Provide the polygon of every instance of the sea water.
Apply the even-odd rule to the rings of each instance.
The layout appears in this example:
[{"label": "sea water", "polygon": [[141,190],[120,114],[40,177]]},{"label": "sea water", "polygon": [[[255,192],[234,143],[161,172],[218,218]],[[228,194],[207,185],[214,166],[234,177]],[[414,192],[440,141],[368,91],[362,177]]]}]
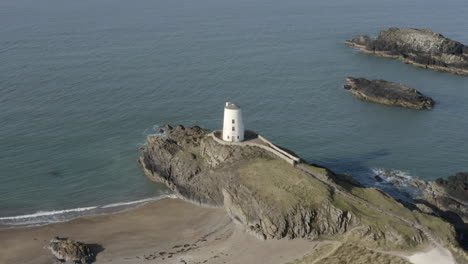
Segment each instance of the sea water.
[{"label": "sea water", "polygon": [[[358,34],[378,35],[379,30],[394,27],[429,28],[468,45],[468,5],[465,0],[444,1],[368,0],[293,0],[289,1],[269,0],[140,0],[136,1],[114,0],[1,0],[0,8],[0,225],[35,224],[66,220],[80,215],[107,212],[106,206],[121,205],[125,208],[170,195],[169,191],[161,185],[147,180],[137,162],[140,147],[147,136],[165,124],[197,125],[209,129],[221,129],[224,102],[230,100],[242,106],[246,128],[257,131],[273,142],[292,150],[308,161],[327,166],[339,172],[347,172],[364,181],[371,182],[376,170],[398,170],[411,177],[431,180],[468,170],[468,77],[420,69],[398,61],[361,54],[342,43]],[[437,103],[432,111],[419,111],[381,105],[358,100],[342,88],[347,76],[384,79],[409,85],[434,98]]]}]

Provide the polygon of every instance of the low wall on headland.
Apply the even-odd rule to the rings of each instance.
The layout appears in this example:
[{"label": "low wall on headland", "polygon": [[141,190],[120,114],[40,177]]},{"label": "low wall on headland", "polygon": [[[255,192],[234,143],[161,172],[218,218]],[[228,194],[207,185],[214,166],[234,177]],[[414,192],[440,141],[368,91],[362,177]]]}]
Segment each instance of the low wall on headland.
[{"label": "low wall on headland", "polygon": [[[296,164],[300,162],[300,158],[297,157],[287,152],[276,146],[272,143],[260,135],[259,135],[252,131],[246,131],[246,136],[246,140],[239,142],[230,142],[222,140],[222,131],[218,130],[213,132],[209,134],[214,140],[220,144],[224,145],[239,146],[249,146],[258,147],[263,149],[273,154],[289,163],[294,166]],[[247,137],[248,133],[249,137]]]}]

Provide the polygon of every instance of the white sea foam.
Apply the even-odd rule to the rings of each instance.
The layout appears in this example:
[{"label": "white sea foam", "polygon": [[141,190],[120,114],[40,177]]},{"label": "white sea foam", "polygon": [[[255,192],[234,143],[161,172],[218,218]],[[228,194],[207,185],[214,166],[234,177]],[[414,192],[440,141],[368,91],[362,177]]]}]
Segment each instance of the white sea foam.
[{"label": "white sea foam", "polygon": [[392,183],[397,182],[402,186],[407,186],[408,181],[412,180],[413,178],[410,174],[410,173],[405,171],[393,169],[375,168],[373,168],[372,171],[373,174],[378,176],[382,178],[384,182],[388,183]]},{"label": "white sea foam", "polygon": [[166,194],[156,197],[152,197],[134,201],[116,203],[100,206],[94,206],[61,210],[49,211],[39,211],[35,213],[22,215],[0,217],[0,225],[11,226],[19,226],[42,225],[52,223],[69,221],[81,216],[105,214],[114,213],[123,211],[143,205],[149,202],[155,201],[166,198],[176,198],[175,194]]},{"label": "white sea foam", "polygon": [[400,170],[392,169],[377,168],[373,168],[372,171],[374,174],[388,178],[395,178],[397,177],[387,176],[385,175],[388,174],[394,175],[398,177],[404,178],[408,180],[409,180],[413,178],[408,172]]},{"label": "white sea foam", "polygon": [[70,209],[53,211],[39,211],[33,214],[22,215],[16,216],[4,217],[0,217],[0,220],[6,220],[23,219],[34,218],[48,216],[56,215],[74,212],[81,212],[90,210],[98,208],[97,206],[93,206],[91,207],[87,207]]},{"label": "white sea foam", "polygon": [[150,136],[163,137],[167,136],[166,135],[165,131],[161,132],[158,131],[164,127],[160,125],[153,125],[152,129],[153,133],[147,133],[145,130],[145,135]]},{"label": "white sea foam", "polygon": [[160,200],[166,198],[176,198],[176,196],[172,194],[167,194],[169,195],[163,195],[156,197],[139,200],[135,201],[127,202],[121,202],[107,205],[100,207],[103,208],[111,208],[123,206],[138,204],[144,204],[149,202],[154,201]]}]

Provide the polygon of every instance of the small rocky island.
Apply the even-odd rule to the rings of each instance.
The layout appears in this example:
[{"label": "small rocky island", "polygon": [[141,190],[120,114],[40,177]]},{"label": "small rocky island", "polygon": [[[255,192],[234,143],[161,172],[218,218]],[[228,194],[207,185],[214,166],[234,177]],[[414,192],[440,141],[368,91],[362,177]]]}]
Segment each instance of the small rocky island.
[{"label": "small rocky island", "polygon": [[440,34],[427,29],[411,29],[390,28],[390,29],[381,31],[379,35],[375,38],[363,35],[344,42],[348,45],[359,49],[364,53],[398,59],[406,63],[412,64],[419,67],[463,75],[468,75],[468,46],[456,41],[447,38]]},{"label": "small rocky island", "polygon": [[[361,185],[350,176],[345,174],[337,174],[326,168],[305,162],[292,152],[274,145],[251,131],[246,131],[245,141],[239,142],[227,142],[222,140],[222,131],[210,132],[199,127],[184,127],[180,125],[175,127],[165,126],[163,136],[149,136],[139,161],[148,177],[153,180],[164,183],[181,198],[203,206],[223,207],[231,218],[249,233],[261,239],[299,238],[312,239],[331,239],[352,247],[356,246],[367,252],[373,251],[412,250],[430,245],[434,247],[450,249],[455,258],[463,262],[468,261],[468,255],[461,249],[454,227],[441,218],[412,206],[401,203],[380,190],[375,188],[367,188]],[[350,251],[348,257],[352,257],[355,251]],[[386,263],[407,263],[403,261]]]},{"label": "small rocky island", "polygon": [[370,80],[363,78],[358,78],[348,77],[344,86],[344,88],[348,90],[356,96],[357,98],[369,101],[388,105],[405,107],[419,110],[428,109],[432,109],[435,103],[433,99],[422,94],[416,90],[407,86],[400,84],[383,80]]}]

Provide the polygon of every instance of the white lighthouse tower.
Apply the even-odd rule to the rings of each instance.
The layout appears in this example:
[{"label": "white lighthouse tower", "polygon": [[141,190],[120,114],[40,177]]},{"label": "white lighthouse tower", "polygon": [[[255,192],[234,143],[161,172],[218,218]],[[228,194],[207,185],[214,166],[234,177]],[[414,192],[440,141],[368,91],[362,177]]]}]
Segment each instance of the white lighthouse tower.
[{"label": "white lighthouse tower", "polygon": [[240,108],[236,105],[230,102],[226,102],[224,110],[224,118],[222,138],[224,141],[235,142],[239,142],[244,140],[244,131],[245,133],[244,126],[242,116],[242,112]]}]

